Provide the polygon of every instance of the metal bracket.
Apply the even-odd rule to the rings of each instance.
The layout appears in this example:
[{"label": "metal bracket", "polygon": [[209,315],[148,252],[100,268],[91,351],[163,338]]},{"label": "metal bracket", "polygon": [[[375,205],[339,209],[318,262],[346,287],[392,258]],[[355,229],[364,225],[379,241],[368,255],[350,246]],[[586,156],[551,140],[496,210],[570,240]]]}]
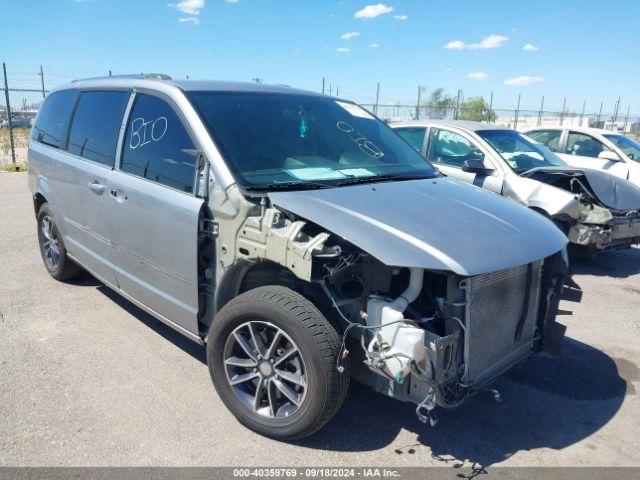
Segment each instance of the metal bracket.
[{"label": "metal bracket", "polygon": [[199,231],[208,235],[214,238],[218,237],[219,233],[219,227],[218,223],[213,220],[209,219],[201,219],[199,226]]}]

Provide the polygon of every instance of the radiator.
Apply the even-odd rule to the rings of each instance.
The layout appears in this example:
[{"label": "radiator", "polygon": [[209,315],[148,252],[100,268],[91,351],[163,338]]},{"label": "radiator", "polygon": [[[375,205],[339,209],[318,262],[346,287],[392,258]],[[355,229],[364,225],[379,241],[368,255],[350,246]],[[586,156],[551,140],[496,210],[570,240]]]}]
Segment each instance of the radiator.
[{"label": "radiator", "polygon": [[468,278],[462,282],[466,292],[466,303],[465,322],[466,326],[465,345],[465,359],[466,365],[464,383],[470,385],[479,385],[489,381],[529,355],[534,338],[539,307],[542,261]]}]

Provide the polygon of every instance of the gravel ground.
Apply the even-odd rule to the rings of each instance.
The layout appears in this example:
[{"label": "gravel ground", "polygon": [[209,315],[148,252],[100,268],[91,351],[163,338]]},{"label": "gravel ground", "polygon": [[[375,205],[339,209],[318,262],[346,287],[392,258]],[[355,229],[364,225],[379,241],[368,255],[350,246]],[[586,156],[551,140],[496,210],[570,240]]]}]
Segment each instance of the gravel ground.
[{"label": "gravel ground", "polygon": [[607,253],[577,263],[575,279],[585,290],[582,304],[566,303],[561,307],[574,313],[560,318],[568,327],[568,343],[564,359],[556,361],[541,355],[512,371],[496,384],[503,396],[502,404],[480,395],[457,411],[441,412],[438,425],[429,428],[418,422],[411,407],[353,384],[344,407],[329,425],[314,437],[295,443],[280,443],[257,435],[241,426],[224,407],[211,384],[202,347],[188,341],[90,278],[74,283],[57,283],[46,273],[37,248],[35,219],[25,174],[0,174],[0,429],[0,465],[21,466],[392,466],[493,466],[640,466],[640,402],[637,395],[640,359],[640,249]]}]

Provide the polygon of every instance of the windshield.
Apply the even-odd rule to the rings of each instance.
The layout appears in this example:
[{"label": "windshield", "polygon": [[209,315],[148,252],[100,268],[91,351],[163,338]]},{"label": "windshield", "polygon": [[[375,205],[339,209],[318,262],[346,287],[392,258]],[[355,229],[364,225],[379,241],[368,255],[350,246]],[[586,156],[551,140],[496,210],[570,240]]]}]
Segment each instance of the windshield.
[{"label": "windshield", "polygon": [[475,132],[481,137],[497,152],[516,173],[522,173],[531,169],[541,167],[565,167],[568,165],[548,149],[517,132],[512,130],[482,130]]},{"label": "windshield", "polygon": [[322,96],[243,92],[192,92],[187,95],[201,116],[237,181],[247,189],[294,188],[319,188],[350,183],[408,178],[431,178],[437,175],[436,170],[428,163],[407,143],[388,127],[357,105]]},{"label": "windshield", "polygon": [[640,143],[637,142],[623,135],[605,134],[604,136],[622,150],[627,157],[637,162],[640,162]]}]

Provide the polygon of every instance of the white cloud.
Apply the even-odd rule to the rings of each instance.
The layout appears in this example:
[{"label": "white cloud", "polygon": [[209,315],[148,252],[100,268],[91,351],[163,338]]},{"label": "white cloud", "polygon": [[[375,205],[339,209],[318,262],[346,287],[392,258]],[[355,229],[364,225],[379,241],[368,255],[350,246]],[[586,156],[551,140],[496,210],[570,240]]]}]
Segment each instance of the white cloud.
[{"label": "white cloud", "polygon": [[408,16],[406,15],[393,15],[393,18],[403,21],[408,19]]},{"label": "white cloud", "polygon": [[503,83],[506,85],[517,86],[527,86],[543,82],[545,79],[539,76],[533,76],[523,75],[525,76],[514,77],[506,79]]},{"label": "white cloud", "polygon": [[365,19],[369,19],[377,17],[381,15],[390,13],[394,11],[394,8],[381,3],[377,4],[368,5],[364,8],[356,12],[354,15],[355,18]]},{"label": "white cloud", "polygon": [[489,75],[483,72],[471,72],[466,75],[466,77],[475,80],[485,80],[489,78]]},{"label": "white cloud", "polygon": [[347,32],[341,35],[340,38],[343,40],[350,40],[360,35],[360,33],[356,31],[351,31],[353,32]]},{"label": "white cloud", "polygon": [[340,47],[336,49],[337,52],[342,53],[347,53],[351,50],[348,48],[344,47]]},{"label": "white cloud", "polygon": [[533,45],[533,44],[528,43],[523,46],[523,50],[526,51],[535,51],[539,50],[539,47]]},{"label": "white cloud", "polygon": [[377,43],[371,43],[370,45],[369,43],[369,48],[379,48],[380,45]]},{"label": "white cloud", "polygon": [[453,71],[453,68],[452,67],[448,67],[444,69],[446,70],[445,71],[449,72]]},{"label": "white cloud", "polygon": [[467,44],[465,42],[458,40],[448,42],[443,48],[453,50],[469,50],[492,49],[501,47],[508,39],[508,37],[494,34],[492,34],[486,37],[483,37],[481,41],[477,43]]},{"label": "white cloud", "polygon": [[194,25],[198,25],[200,22],[198,18],[196,17],[181,17],[183,18],[179,18],[179,22],[182,23],[189,23]]},{"label": "white cloud", "polygon": [[175,8],[179,11],[188,15],[199,15],[200,11],[205,7],[205,0],[183,0],[175,4],[167,4],[168,7]]}]

